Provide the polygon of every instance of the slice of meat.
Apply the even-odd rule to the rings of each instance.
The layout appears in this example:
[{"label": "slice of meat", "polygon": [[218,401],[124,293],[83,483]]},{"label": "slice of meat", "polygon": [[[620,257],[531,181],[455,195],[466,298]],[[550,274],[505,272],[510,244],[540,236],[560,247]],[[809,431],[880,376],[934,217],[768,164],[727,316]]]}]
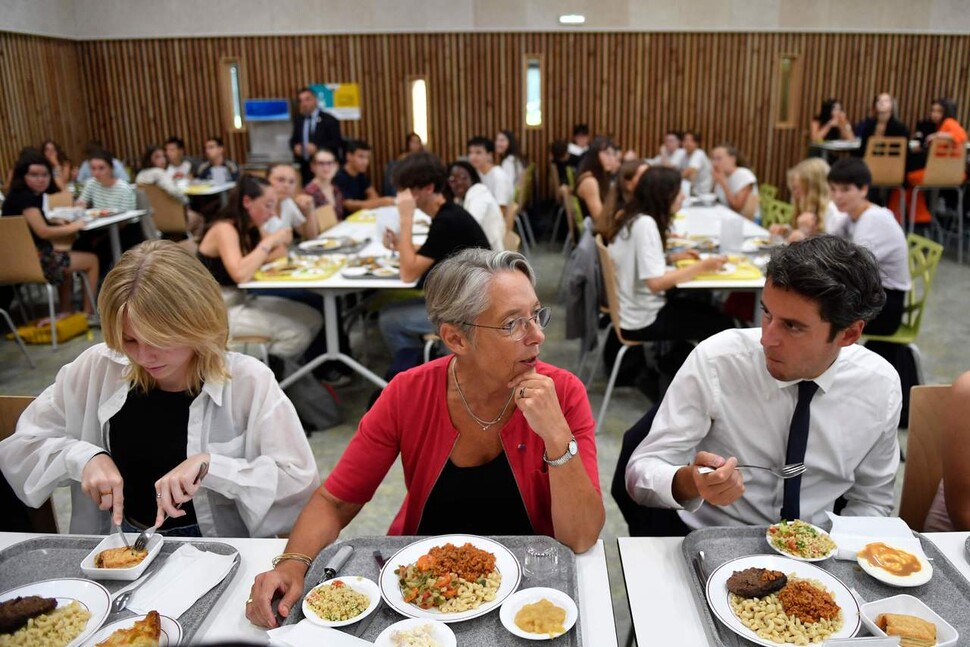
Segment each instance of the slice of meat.
[{"label": "slice of meat", "polygon": [[52,611],[57,607],[57,601],[53,598],[45,598],[38,596],[16,597],[0,603],[0,633],[13,633],[26,624],[30,619]]},{"label": "slice of meat", "polygon": [[763,597],[781,589],[787,584],[787,577],[783,572],[751,567],[740,571],[735,571],[728,579],[726,585],[730,592],[745,598]]}]

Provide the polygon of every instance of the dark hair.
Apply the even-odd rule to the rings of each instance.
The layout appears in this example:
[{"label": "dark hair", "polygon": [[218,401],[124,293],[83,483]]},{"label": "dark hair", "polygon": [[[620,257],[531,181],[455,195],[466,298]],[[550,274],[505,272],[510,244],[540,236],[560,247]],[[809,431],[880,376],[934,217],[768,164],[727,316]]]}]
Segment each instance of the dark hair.
[{"label": "dark hair", "polygon": [[372,149],[364,139],[349,139],[344,142],[345,152],[349,154],[359,150],[368,151]]},{"label": "dark hair", "polygon": [[581,135],[587,136],[591,133],[589,127],[586,123],[580,123],[575,125],[574,125],[572,133],[573,137]]},{"label": "dark hair", "polygon": [[14,167],[11,181],[9,187],[10,194],[17,192],[30,190],[26,183],[26,176],[31,165],[41,165],[46,168],[50,176],[48,186],[43,192],[48,194],[57,193],[59,189],[53,178],[53,167],[41,150],[30,148],[23,150]]},{"label": "dark hair", "polygon": [[688,135],[691,135],[693,139],[694,139],[698,146],[700,146],[702,142],[702,137],[699,131],[693,130],[684,131],[682,139]]},{"label": "dark hair", "polygon": [[297,92],[297,96],[304,93],[310,93],[316,96],[316,94],[311,88],[307,86],[302,86]]},{"label": "dark hair", "polygon": [[949,98],[942,97],[933,101],[933,105],[940,105],[943,111],[943,117],[942,121],[948,118],[956,118],[957,107],[955,102]]},{"label": "dark hair", "polygon": [[562,159],[568,152],[568,144],[565,140],[557,139],[552,142],[549,147],[549,151],[556,160]]},{"label": "dark hair", "polygon": [[152,163],[151,159],[153,155],[156,151],[163,151],[162,147],[152,144],[147,147],[141,159],[141,165],[140,170],[148,169],[152,167]]},{"label": "dark hair", "polygon": [[398,191],[432,185],[436,193],[442,193],[447,180],[447,172],[439,159],[434,154],[422,151],[414,153],[404,158],[396,165],[393,176],[394,186]]},{"label": "dark hair", "polygon": [[405,141],[404,152],[408,152],[412,138],[416,138],[422,144],[422,148],[424,143],[421,137],[415,132],[409,132],[406,136]]},{"label": "dark hair", "polygon": [[217,136],[210,136],[204,141],[207,143],[211,141],[211,142],[215,142],[218,146],[223,147],[224,147],[224,143],[222,138]]},{"label": "dark hair", "polygon": [[668,135],[674,135],[678,140],[682,140],[684,134],[680,131],[674,130],[667,130],[664,134],[665,138]]},{"label": "dark hair", "polygon": [[224,220],[231,221],[239,236],[241,252],[246,255],[258,246],[261,240],[260,231],[251,218],[242,200],[247,196],[250,200],[259,199],[271,185],[265,178],[260,177],[249,174],[243,174],[238,181],[236,186],[229,195],[227,209],[220,213],[218,217],[209,222],[203,233],[203,237],[215,223]]},{"label": "dark hair", "polygon": [[471,180],[471,184],[473,185],[481,182],[481,178],[478,172],[471,163],[466,160],[456,160],[449,165],[448,170],[450,174],[451,169],[457,166],[468,172]]},{"label": "dark hair", "polygon": [[48,144],[54,147],[58,164],[62,164],[69,163],[70,161],[65,152],[57,142],[49,139],[43,142],[39,149],[43,154]]},{"label": "dark hair", "polygon": [[818,235],[774,250],[766,269],[766,279],[775,287],[794,292],[817,303],[821,319],[831,324],[829,342],[858,319],[868,323],[878,315],[886,301],[885,291],[882,287],[878,265],[872,253],[863,247],[833,235]]},{"label": "dark hair", "polygon": [[850,184],[855,186],[860,189],[871,185],[872,179],[871,173],[863,159],[855,157],[842,157],[834,163],[829,172],[827,179],[830,184]]},{"label": "dark hair", "polygon": [[730,143],[721,143],[714,148],[724,148],[727,154],[735,159],[735,165],[740,168],[741,167],[747,168],[749,164],[734,145]]},{"label": "dark hair", "polygon": [[165,145],[172,144],[176,145],[176,147],[182,150],[186,149],[184,141],[180,138],[176,136],[171,136],[165,141]]},{"label": "dark hair", "polygon": [[495,150],[494,141],[491,139],[481,135],[477,135],[467,140],[467,148],[470,148],[474,146],[483,148],[488,154],[493,154]]},{"label": "dark hair", "polygon": [[592,139],[592,140],[587,150],[581,159],[577,171],[577,178],[587,172],[591,173],[597,181],[599,188],[600,196],[606,196],[609,190],[609,186],[612,179],[603,166],[599,158],[599,153],[609,148],[616,148],[615,144],[608,136],[598,135]]},{"label": "dark hair", "polygon": [[656,222],[664,249],[671,217],[670,210],[680,191],[681,181],[680,173],[676,169],[660,166],[654,166],[647,169],[638,182],[631,197],[622,210],[617,212],[616,217],[612,220],[608,234],[611,241],[624,227],[630,228],[637,217],[644,214],[653,218]]},{"label": "dark hair", "polygon": [[837,98],[828,98],[822,102],[820,112],[816,115],[815,119],[823,126],[832,120],[832,114],[835,104],[842,104]]},{"label": "dark hair", "polygon": [[90,153],[88,157],[89,161],[98,160],[104,161],[113,172],[114,165],[114,157],[112,153],[106,150],[101,149]]},{"label": "dark hair", "polygon": [[[270,177],[275,169],[279,167],[287,167],[293,169],[292,163],[288,162],[274,162],[267,167],[266,174],[266,180]],[[316,154],[315,152],[314,158]]]},{"label": "dark hair", "polygon": [[503,130],[498,131],[508,139],[509,143],[508,147],[505,152],[501,157],[500,161],[505,159],[507,157],[521,158],[517,140],[511,130]]}]

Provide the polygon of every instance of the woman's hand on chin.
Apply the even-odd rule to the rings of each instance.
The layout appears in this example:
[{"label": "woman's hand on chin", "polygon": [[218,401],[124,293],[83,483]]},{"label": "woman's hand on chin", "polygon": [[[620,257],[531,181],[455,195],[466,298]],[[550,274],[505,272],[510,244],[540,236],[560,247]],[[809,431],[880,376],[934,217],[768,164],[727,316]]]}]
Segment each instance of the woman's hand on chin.
[{"label": "woman's hand on chin", "polygon": [[561,408],[553,380],[548,376],[539,374],[533,369],[517,376],[510,382],[516,406],[521,410],[531,428],[548,444],[562,442],[564,446],[571,434]]}]

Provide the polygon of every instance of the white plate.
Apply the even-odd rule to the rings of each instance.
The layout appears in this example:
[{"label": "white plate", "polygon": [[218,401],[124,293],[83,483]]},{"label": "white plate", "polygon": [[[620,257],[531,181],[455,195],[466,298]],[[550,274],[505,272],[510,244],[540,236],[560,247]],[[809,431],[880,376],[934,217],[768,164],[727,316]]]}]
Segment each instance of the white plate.
[{"label": "white plate", "polygon": [[[839,548],[835,545],[828,553],[820,557],[810,558],[794,555],[774,545],[771,541],[770,529],[781,524],[772,524],[766,531],[766,540],[771,548],[780,554],[795,560],[807,562],[816,562],[823,561],[833,556]],[[815,525],[806,523],[807,525],[813,528],[822,535],[831,539],[830,534]]]},{"label": "white plate", "polygon": [[[430,619],[448,623],[464,621],[484,615],[498,607],[513,592],[517,589],[521,579],[521,568],[516,558],[507,547],[490,539],[474,535],[446,535],[437,537],[431,537],[417,541],[403,548],[388,559],[380,574],[379,583],[384,600],[396,611],[408,617]],[[432,548],[449,543],[459,546],[469,543],[478,548],[493,553],[496,558],[496,567],[503,577],[495,599],[490,602],[483,602],[478,608],[456,613],[444,613],[434,609],[425,610],[404,601],[400,590],[398,576],[393,572],[400,566],[406,566],[415,562]]]},{"label": "white plate", "polygon": [[874,578],[889,585],[897,587],[913,587],[923,585],[930,581],[933,575],[933,566],[924,556],[909,550],[894,545],[889,541],[885,541],[885,545],[907,552],[916,556],[922,567],[920,571],[904,577],[893,574],[877,566],[871,564],[857,553],[857,562],[862,570]]},{"label": "white plate", "polygon": [[345,238],[325,238],[327,237],[301,242],[298,246],[300,250],[314,250],[318,249],[327,250],[335,250],[352,246],[355,241]]},{"label": "white plate", "polygon": [[373,269],[370,273],[374,276],[382,278],[395,278],[399,277],[399,270],[391,267],[380,267]]},{"label": "white plate", "polygon": [[[174,647],[180,644],[182,637],[182,628],[178,621],[167,616],[159,614],[161,633],[159,647]],[[120,629],[126,629],[131,627],[138,621],[144,619],[146,615],[139,615],[120,620],[104,626],[86,643],[84,647],[94,647],[98,643],[108,639],[111,634]]]},{"label": "white plate", "polygon": [[378,607],[381,597],[381,592],[376,583],[369,579],[358,576],[344,576],[334,578],[317,585],[314,589],[340,581],[355,591],[366,595],[369,600],[368,607],[360,614],[349,619],[340,621],[330,621],[320,617],[310,607],[307,602],[308,593],[303,599],[302,608],[305,617],[311,622],[318,625],[328,627],[340,627],[355,623],[370,615]]},{"label": "white plate", "polygon": [[16,597],[31,596],[38,596],[57,599],[59,607],[66,606],[76,600],[90,612],[91,616],[84,630],[66,647],[75,647],[80,645],[102,625],[110,610],[110,596],[106,588],[99,583],[79,578],[68,578],[64,579],[50,579],[7,590],[0,594],[0,602]]},{"label": "white plate", "polygon": [[500,620],[507,630],[519,637],[531,640],[550,640],[564,634],[553,635],[527,632],[519,628],[515,623],[515,616],[525,605],[537,602],[543,598],[565,610],[566,616],[563,625],[566,634],[570,631],[578,619],[578,609],[576,604],[570,596],[556,589],[541,587],[518,590],[507,599],[500,609]]},{"label": "white plate", "polygon": [[[163,536],[157,533],[150,539],[147,546],[148,554],[142,561],[133,567],[125,568],[100,568],[95,565],[95,558],[101,551],[112,548],[117,548],[124,545],[118,533],[111,533],[102,540],[82,561],[80,565],[81,570],[87,577],[97,580],[112,580],[133,581],[139,578],[160,552],[164,541]],[[129,544],[133,544],[138,537],[139,533],[126,533]]]},{"label": "white plate", "polygon": [[433,640],[438,643],[438,647],[457,647],[457,640],[453,631],[444,623],[432,620],[413,618],[397,622],[384,629],[375,641],[375,647],[396,647],[391,637],[395,631],[407,631],[421,626],[430,624],[432,627],[431,635]]},{"label": "white plate", "polygon": [[959,636],[955,628],[919,599],[909,595],[899,595],[874,601],[861,605],[862,620],[871,633],[875,636],[886,636],[885,632],[878,628],[874,621],[880,614],[889,613],[912,615],[935,624],[937,628],[937,647],[948,647],[956,644]]},{"label": "white plate", "polygon": [[709,606],[716,617],[727,627],[742,637],[765,647],[792,646],[792,643],[774,643],[761,638],[738,619],[730,605],[726,582],[734,572],[754,567],[780,571],[787,575],[794,573],[797,577],[817,580],[832,594],[837,604],[841,607],[843,615],[843,624],[841,629],[830,636],[830,638],[851,638],[859,631],[861,623],[859,604],[843,582],[828,572],[812,564],[774,555],[753,555],[735,559],[722,564],[709,577],[706,586],[706,594]]},{"label": "white plate", "polygon": [[370,272],[369,268],[360,266],[354,267],[347,267],[342,270],[341,273],[342,276],[350,278],[354,278],[366,275]]}]

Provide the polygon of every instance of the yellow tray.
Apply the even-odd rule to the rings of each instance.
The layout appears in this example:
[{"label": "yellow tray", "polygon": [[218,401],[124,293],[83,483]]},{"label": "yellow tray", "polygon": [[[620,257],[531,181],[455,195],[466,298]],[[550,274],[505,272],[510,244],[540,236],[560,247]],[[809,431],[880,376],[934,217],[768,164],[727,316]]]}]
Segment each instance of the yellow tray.
[{"label": "yellow tray", "polygon": [[212,184],[194,184],[186,187],[184,191],[185,195],[197,195],[212,189],[214,185]]},{"label": "yellow tray", "polygon": [[[747,262],[741,262],[736,264],[734,270],[729,272],[702,273],[693,278],[693,280],[702,281],[717,281],[756,280],[763,276],[761,271],[755,266]],[[691,259],[685,259],[677,262],[677,268],[687,267],[697,262]]]},{"label": "yellow tray", "polygon": [[281,259],[282,263],[278,262],[272,263],[276,267],[262,268],[255,273],[254,280],[259,281],[322,281],[328,279],[345,266],[347,260],[343,259],[338,261],[330,260],[329,262],[313,265],[306,265],[290,270],[284,271],[280,268],[285,265],[285,259]]},{"label": "yellow tray", "polygon": [[356,223],[375,223],[377,218],[376,214],[372,211],[362,209],[347,217],[346,220]]}]

